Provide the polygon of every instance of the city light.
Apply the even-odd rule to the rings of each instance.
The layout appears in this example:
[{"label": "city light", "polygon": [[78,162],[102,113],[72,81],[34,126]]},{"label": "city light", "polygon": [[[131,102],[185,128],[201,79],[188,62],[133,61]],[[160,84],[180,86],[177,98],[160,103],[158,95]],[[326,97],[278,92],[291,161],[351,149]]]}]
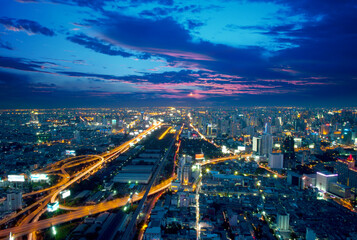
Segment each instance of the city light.
[{"label": "city light", "polygon": [[59,209],[59,203],[57,200],[56,202],[47,204],[47,211],[50,212],[54,212]]},{"label": "city light", "polygon": [[52,226],[51,230],[52,228],[52,234],[54,235],[58,234],[57,233],[55,226]]}]

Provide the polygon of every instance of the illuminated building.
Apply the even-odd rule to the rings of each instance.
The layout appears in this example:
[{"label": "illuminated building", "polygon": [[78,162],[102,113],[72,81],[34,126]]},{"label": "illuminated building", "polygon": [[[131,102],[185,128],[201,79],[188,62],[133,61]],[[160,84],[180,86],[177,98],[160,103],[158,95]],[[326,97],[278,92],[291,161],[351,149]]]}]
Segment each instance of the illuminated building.
[{"label": "illuminated building", "polygon": [[285,214],[287,213],[283,214],[277,214],[277,226],[280,230],[281,231],[288,231],[289,229],[289,214]]},{"label": "illuminated building", "polygon": [[349,187],[353,188],[357,188],[357,170],[355,167],[355,161],[352,156],[351,154],[346,160],[338,160],[336,163],[336,173],[338,173],[338,182]]},{"label": "illuminated building", "polygon": [[328,124],[324,124],[326,125],[321,125],[320,130],[320,135],[325,135],[325,136],[329,134],[330,130],[330,125]]},{"label": "illuminated building", "polygon": [[317,172],[316,179],[316,187],[320,190],[325,192],[329,191],[329,188],[330,184],[335,183],[337,182],[338,174],[333,174],[326,171],[322,172]]},{"label": "illuminated building", "polygon": [[188,185],[190,181],[191,175],[191,165],[189,164],[185,164],[183,168],[183,172],[182,183],[184,185]]},{"label": "illuminated building", "polygon": [[207,136],[211,136],[212,134],[212,124],[207,124],[206,134]]},{"label": "illuminated building", "polygon": [[31,121],[30,122],[34,124],[38,124],[39,122],[38,116],[38,112],[36,111],[31,111]]},{"label": "illuminated building", "polygon": [[262,147],[261,148],[262,142],[262,141],[261,137],[253,137],[253,147],[252,149],[255,154],[260,155],[261,155]]},{"label": "illuminated building", "polygon": [[351,188],[344,185],[343,185],[336,183],[331,183],[329,187],[329,192],[342,198],[350,198],[351,196]]},{"label": "illuminated building", "polygon": [[303,174],[302,181],[302,188],[304,189],[314,187],[316,184],[316,174]]},{"label": "illuminated building", "polygon": [[253,137],[253,152],[257,155],[261,156],[265,155],[268,156],[272,151],[272,137],[270,134],[266,134],[259,137]]}]

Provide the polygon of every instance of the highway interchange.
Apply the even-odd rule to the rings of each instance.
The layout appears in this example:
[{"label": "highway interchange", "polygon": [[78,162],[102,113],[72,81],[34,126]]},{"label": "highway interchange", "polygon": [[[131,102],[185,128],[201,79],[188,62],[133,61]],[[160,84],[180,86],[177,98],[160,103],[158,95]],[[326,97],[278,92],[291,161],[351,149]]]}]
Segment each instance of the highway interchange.
[{"label": "highway interchange", "polygon": [[[57,184],[46,189],[40,190],[22,195],[26,197],[42,193],[49,193],[43,197],[14,215],[0,221],[0,225],[16,219],[20,216],[28,211],[33,210],[32,212],[18,221],[15,227],[0,230],[0,239],[8,239],[10,232],[14,238],[26,235],[28,235],[28,239],[35,239],[35,232],[39,230],[45,229],[55,225],[60,224],[124,206],[130,201],[135,202],[164,190],[170,187],[172,182],[177,177],[173,174],[171,178],[164,180],[153,187],[155,176],[150,183],[149,192],[144,191],[132,196],[128,196],[97,204],[96,205],[71,207],[60,205],[59,208],[70,212],[39,221],[41,216],[46,210],[47,204],[57,202],[58,195],[73,184],[86,178],[98,171],[106,163],[116,158],[153,131],[163,125],[159,122],[153,125],[136,137],[115,148],[112,150],[99,155],[92,155],[73,157],[62,160],[35,172],[36,173],[56,174],[62,178]],[[242,154],[237,155],[208,160],[197,164],[203,165],[213,164],[229,160],[251,156],[251,154]],[[70,175],[66,170],[84,164],[90,165],[77,173]],[[159,171],[154,174],[157,176]],[[176,135],[175,138],[178,139]]]}]

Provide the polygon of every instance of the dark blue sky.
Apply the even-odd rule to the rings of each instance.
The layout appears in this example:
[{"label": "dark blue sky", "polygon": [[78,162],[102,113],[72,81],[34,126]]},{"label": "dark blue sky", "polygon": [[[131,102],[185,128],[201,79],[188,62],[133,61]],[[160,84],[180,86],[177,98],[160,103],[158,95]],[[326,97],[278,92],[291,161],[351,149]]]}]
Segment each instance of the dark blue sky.
[{"label": "dark blue sky", "polygon": [[220,106],[224,105],[247,106],[255,105],[302,106],[357,106],[357,1],[339,0],[276,0],[272,1],[256,0],[215,0],[193,1],[157,0],[126,0],[120,1],[88,0],[1,0],[0,5],[0,108],[95,107],[147,106]]}]

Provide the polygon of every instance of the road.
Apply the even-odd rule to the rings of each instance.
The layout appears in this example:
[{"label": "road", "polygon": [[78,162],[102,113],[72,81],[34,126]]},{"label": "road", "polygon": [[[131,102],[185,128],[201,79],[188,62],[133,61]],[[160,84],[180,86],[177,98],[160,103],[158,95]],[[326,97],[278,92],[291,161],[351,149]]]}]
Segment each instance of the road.
[{"label": "road", "polygon": [[[82,218],[84,217],[113,209],[124,206],[128,203],[129,197],[124,197],[95,205],[79,207],[78,210],[64,214],[59,215],[52,218],[47,219],[34,222],[21,226],[11,228],[0,231],[0,237],[5,237],[9,236],[10,232],[14,234],[15,237],[19,237],[33,232],[39,230],[48,228],[54,225],[63,223]],[[170,178],[155,186],[151,188],[149,195],[157,193],[171,186],[171,183],[176,177]],[[133,201],[135,202],[139,200],[144,196],[145,192],[140,192],[139,194],[133,197]]]},{"label": "road", "polygon": [[[77,174],[70,180],[71,176],[65,171],[66,166],[71,167],[75,166],[79,164],[77,158],[81,157],[73,157],[66,159],[60,161],[47,167],[43,172],[49,172],[51,167],[56,171],[60,170],[63,177],[62,181],[61,181],[53,187],[43,190],[31,193],[31,195],[48,191],[55,189],[46,196],[27,207],[18,213],[12,215],[8,218],[4,219],[0,222],[0,225],[14,219],[37,206],[36,210],[31,213],[20,222],[17,228],[21,228],[25,229],[29,225],[34,225],[37,221],[44,211],[43,210],[47,205],[49,199],[54,203],[59,193],[81,178],[89,176],[89,174],[92,174],[102,167],[103,163],[110,161],[115,158],[120,154],[128,150],[132,146],[138,142],[142,139],[147,135],[159,127],[163,123],[156,123],[140,134],[136,137],[115,148],[112,150],[107,152],[100,155],[96,155],[84,156],[84,163],[87,163],[93,160],[92,158],[95,157],[101,159],[98,162],[83,170]],[[35,220],[31,223],[29,222],[33,219]],[[8,229],[0,231],[0,233],[7,230]],[[34,232],[38,229],[33,229]],[[40,173],[37,170],[36,173]],[[59,168],[57,167],[62,166]]]},{"label": "road", "polygon": [[238,158],[249,157],[253,154],[250,153],[248,154],[241,154],[225,157],[213,159],[208,160],[200,162],[197,164],[203,166],[209,164],[215,164],[221,162],[223,162],[229,160],[237,159]]},{"label": "road", "polygon": [[[133,215],[131,220],[128,225],[121,239],[123,240],[127,240],[131,239],[133,231],[133,228],[141,211],[149,193],[159,174],[170,153],[172,148],[174,145],[176,137],[176,134],[175,136],[172,140],[164,156],[161,160],[158,166],[147,187],[144,195]],[[170,126],[160,137],[159,140],[163,139],[163,138],[171,128]]]}]

